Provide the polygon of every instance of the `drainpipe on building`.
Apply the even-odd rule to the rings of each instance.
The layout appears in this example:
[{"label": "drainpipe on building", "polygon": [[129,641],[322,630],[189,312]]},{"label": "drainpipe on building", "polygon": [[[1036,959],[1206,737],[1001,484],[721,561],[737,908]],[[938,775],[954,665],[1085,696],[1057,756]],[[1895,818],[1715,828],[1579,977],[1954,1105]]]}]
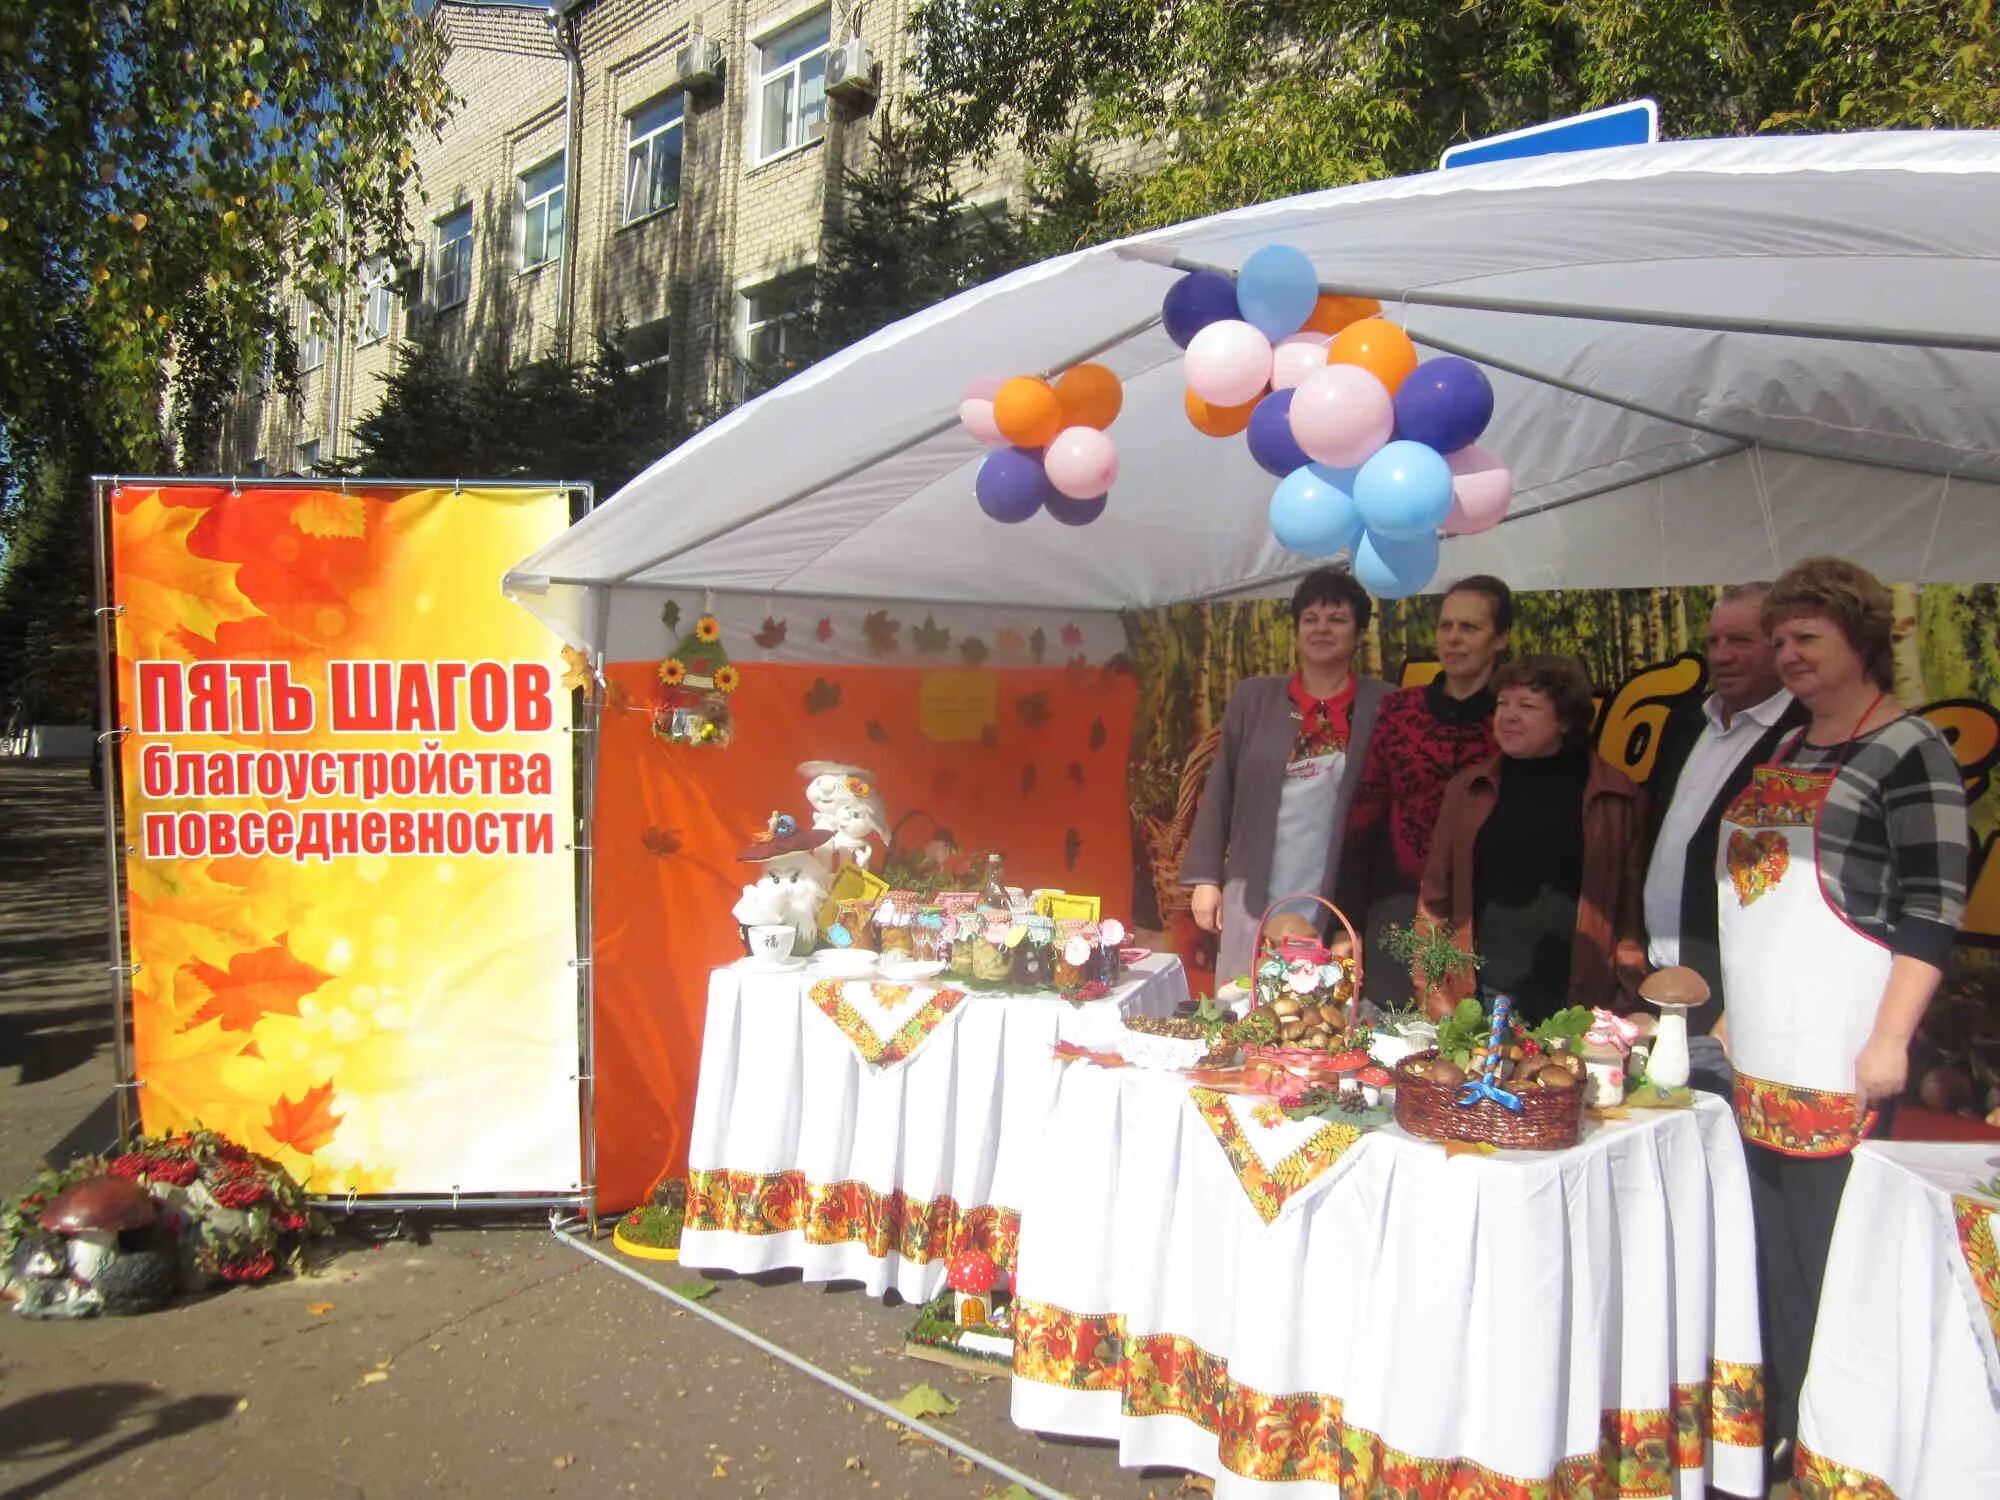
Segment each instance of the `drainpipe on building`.
[{"label": "drainpipe on building", "polygon": [[[348,292],[344,282],[331,331],[327,415],[323,462],[339,460],[343,446],[340,428],[342,404],[342,385],[347,373],[346,342]],[[342,260],[351,273],[352,247],[348,239],[344,206],[336,204],[337,235]]]},{"label": "drainpipe on building", "polygon": [[565,61],[564,150],[565,230],[558,288],[558,352],[564,361],[570,360],[573,345],[574,299],[574,261],[578,246],[580,173],[578,169],[580,122],[578,109],[582,90],[582,71],[573,15],[585,0],[551,0],[547,19],[554,45]]}]

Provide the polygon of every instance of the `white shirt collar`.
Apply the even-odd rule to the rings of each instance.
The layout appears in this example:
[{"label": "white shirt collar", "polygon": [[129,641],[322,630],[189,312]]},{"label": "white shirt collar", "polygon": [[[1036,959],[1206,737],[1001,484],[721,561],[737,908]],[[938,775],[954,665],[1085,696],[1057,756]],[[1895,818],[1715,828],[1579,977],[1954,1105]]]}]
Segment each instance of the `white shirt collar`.
[{"label": "white shirt collar", "polygon": [[[1788,710],[1793,701],[1793,696],[1788,689],[1780,688],[1776,693],[1759,703],[1732,715],[1731,728],[1739,721],[1747,719],[1763,729],[1769,729]],[[1703,710],[1712,728],[1718,733],[1726,732],[1722,723],[1719,695],[1711,694],[1704,700]]]}]

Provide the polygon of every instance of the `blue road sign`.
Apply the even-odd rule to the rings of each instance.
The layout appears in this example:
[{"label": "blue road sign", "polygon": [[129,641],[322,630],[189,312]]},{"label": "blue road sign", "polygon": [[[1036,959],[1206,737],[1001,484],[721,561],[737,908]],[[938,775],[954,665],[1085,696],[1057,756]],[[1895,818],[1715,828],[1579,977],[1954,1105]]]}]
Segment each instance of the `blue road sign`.
[{"label": "blue road sign", "polygon": [[1642,99],[1447,148],[1440,159],[1440,169],[1469,166],[1488,162],[1658,142],[1658,107],[1653,99]]}]

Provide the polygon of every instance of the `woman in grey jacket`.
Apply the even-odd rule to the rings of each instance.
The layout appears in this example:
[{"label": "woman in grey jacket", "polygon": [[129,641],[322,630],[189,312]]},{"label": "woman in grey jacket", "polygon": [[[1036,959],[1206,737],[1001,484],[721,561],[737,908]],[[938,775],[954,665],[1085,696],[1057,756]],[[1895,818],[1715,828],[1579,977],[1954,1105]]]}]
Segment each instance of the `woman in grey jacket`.
[{"label": "woman in grey jacket", "polygon": [[1196,815],[1180,874],[1181,884],[1193,887],[1190,910],[1198,926],[1221,935],[1215,974],[1220,985],[1250,972],[1257,922],[1272,899],[1307,893],[1333,896],[1348,808],[1387,683],[1353,674],[1352,657],[1372,614],[1372,600],[1345,570],[1321,569],[1303,579],[1291,601],[1300,667],[1293,675],[1247,678],[1234,689],[1226,709],[1222,736]]}]

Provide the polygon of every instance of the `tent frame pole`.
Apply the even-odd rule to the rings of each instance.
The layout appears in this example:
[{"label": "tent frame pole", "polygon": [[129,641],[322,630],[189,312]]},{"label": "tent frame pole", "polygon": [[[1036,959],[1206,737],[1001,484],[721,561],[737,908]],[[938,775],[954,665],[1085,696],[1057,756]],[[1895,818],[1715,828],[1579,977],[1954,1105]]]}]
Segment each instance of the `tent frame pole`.
[{"label": "tent frame pole", "polygon": [[581,741],[577,748],[578,806],[577,913],[576,917],[580,1060],[578,1075],[585,1211],[593,1237],[597,1231],[600,1198],[595,1084],[597,1016],[594,955],[595,819],[604,711],[603,698],[607,690],[606,655],[611,599],[610,588],[595,588],[589,594],[593,626],[593,682],[584,702]]},{"label": "tent frame pole", "polygon": [[104,826],[105,871],[108,894],[108,968],[113,988],[112,1024],[115,1077],[113,1087],[120,1149],[131,1142],[136,1110],[134,1060],[131,1032],[130,981],[138,966],[129,962],[124,930],[123,847],[120,835],[121,744],[126,731],[117,721],[118,709],[114,677],[116,633],[113,622],[122,607],[115,603],[107,510],[120,485],[117,477],[92,476],[94,614],[99,696],[97,747]]},{"label": "tent frame pole", "polygon": [[[1405,305],[1663,327],[1688,331],[1764,335],[1839,342],[1878,344],[1970,352],[2000,352],[2000,335],[1956,334],[1931,330],[1851,327],[1817,321],[1682,314],[1636,308],[1492,296],[1341,281],[1321,281],[1320,292]],[[1177,254],[1171,263],[1175,269],[1210,272],[1235,280],[1237,269]]]}]

